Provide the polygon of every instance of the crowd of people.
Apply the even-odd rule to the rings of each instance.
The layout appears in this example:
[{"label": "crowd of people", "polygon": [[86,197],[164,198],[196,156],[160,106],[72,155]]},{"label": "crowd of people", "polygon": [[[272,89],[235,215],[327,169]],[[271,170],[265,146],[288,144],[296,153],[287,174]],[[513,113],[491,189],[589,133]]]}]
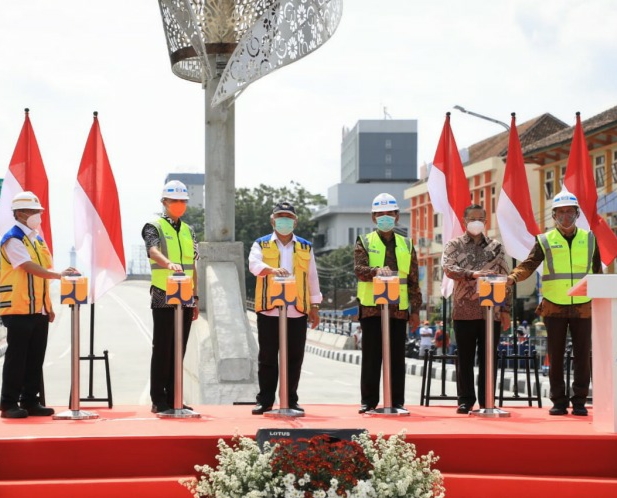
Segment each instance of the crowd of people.
[{"label": "crowd of people", "polygon": [[[451,329],[442,322],[419,321],[422,307],[417,255],[412,240],[395,231],[401,211],[394,196],[384,193],[377,195],[366,212],[376,229],[357,238],[353,251],[357,291],[359,325],[353,333],[355,349],[362,349],[359,385],[359,414],[375,410],[379,405],[383,355],[383,316],[388,310],[392,409],[405,413],[405,349],[409,331],[418,331],[421,357],[433,348],[438,355],[457,352],[457,414],[468,414],[476,403],[485,408],[485,369],[486,311],[478,298],[478,278],[495,275],[507,276],[507,289],[504,303],[494,307],[494,343],[497,347],[501,331],[511,329],[511,286],[529,277],[542,264],[542,300],[536,311],[539,318],[534,330],[546,333],[550,370],[551,415],[566,415],[571,403],[573,415],[588,415],[585,405],[590,385],[591,309],[590,298],[568,296],[568,290],[587,274],[603,272],[595,235],[576,226],[579,211],[578,200],[567,191],[553,198],[552,211],[555,228],[539,236],[527,259],[510,271],[501,242],[486,235],[486,208],[475,203],[467,207],[461,220],[465,233],[444,245],[442,263],[444,274],[453,281]],[[76,268],[54,271],[51,255],[39,231],[43,207],[33,192],[21,192],[11,202],[15,224],[0,240],[0,316],[7,328],[7,347],[3,369],[0,408],[3,419],[53,415],[54,410],[41,404],[40,392],[49,323],[55,319],[49,292],[49,280],[76,273]],[[273,409],[279,377],[279,307],[272,304],[274,278],[295,276],[297,294],[294,305],[287,306],[288,408],[302,412],[298,394],[308,326],[315,328],[320,322],[319,310],[322,297],[312,243],[294,234],[299,219],[293,204],[283,200],[274,205],[269,219],[273,230],[257,239],[251,246],[247,268],[256,277],[255,300],[258,344],[258,391],[252,413],[259,416]],[[166,303],[165,284],[168,276],[180,271],[191,278],[194,298],[182,308],[183,355],[193,322],[199,315],[195,263],[199,257],[194,230],[182,220],[190,196],[185,185],[176,180],[166,184],[161,195],[161,215],[145,224],[142,233],[152,272],[150,293],[153,322],[150,392],[153,413],[166,412],[174,407],[174,307]],[[375,278],[396,278],[400,291],[399,299],[386,304],[375,303]],[[571,397],[564,381],[563,361],[568,331],[571,337],[574,356],[574,378]],[[521,342],[530,336],[530,327],[525,320],[517,327]],[[477,392],[473,376],[477,356],[479,368]]]}]

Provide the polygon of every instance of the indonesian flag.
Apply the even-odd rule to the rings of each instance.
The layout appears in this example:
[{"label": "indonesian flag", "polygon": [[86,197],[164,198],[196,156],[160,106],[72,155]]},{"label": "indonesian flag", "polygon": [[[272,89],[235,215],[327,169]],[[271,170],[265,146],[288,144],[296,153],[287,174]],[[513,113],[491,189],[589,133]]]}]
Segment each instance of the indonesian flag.
[{"label": "indonesian flag", "polygon": [[[428,179],[428,192],[435,212],[442,214],[443,221],[442,228],[442,239],[444,247],[450,240],[463,234],[464,230],[461,221],[464,215],[464,211],[471,203],[471,196],[468,183],[460,156],[450,125],[450,113],[448,112]],[[443,297],[449,297],[453,289],[453,282],[444,275],[441,290]]]},{"label": "indonesian flag", "polygon": [[89,278],[89,291],[90,303],[94,303],[110,289],[126,278],[126,270],[122,236],[120,210],[117,189],[100,130],[96,111],[93,124],[88,137],[78,173],[75,191],[75,248],[80,261],[84,265],[84,272]]},{"label": "indonesian flag", "polygon": [[24,191],[31,191],[38,197],[44,210],[41,214],[43,222],[38,230],[53,255],[53,248],[50,217],[48,186],[48,181],[43,162],[35,135],[29,117],[29,109],[25,108],[25,120],[4,180],[0,194],[0,237],[10,229],[15,223],[11,207],[12,200],[14,196]]},{"label": "indonesian flag", "polygon": [[576,196],[579,203],[581,214],[577,224],[583,228],[592,230],[597,240],[603,265],[609,265],[617,256],[617,237],[607,223],[597,212],[597,193],[593,170],[580,118],[580,113],[577,111],[575,128],[570,150],[564,181],[564,185],[567,190]]},{"label": "indonesian flag", "polygon": [[535,243],[537,235],[541,233],[534,217],[522,151],[515,121],[515,113],[512,114],[508,151],[502,187],[497,206],[496,215],[504,246],[508,255],[520,261],[526,259]]}]

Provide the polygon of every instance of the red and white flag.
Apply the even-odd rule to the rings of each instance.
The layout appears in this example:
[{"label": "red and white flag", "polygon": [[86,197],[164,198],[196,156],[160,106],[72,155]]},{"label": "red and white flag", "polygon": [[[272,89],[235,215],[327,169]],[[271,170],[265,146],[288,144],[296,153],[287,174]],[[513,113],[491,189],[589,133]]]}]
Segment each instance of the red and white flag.
[{"label": "red and white flag", "polygon": [[597,193],[593,169],[580,118],[580,113],[576,112],[576,123],[564,179],[564,185],[567,190],[576,196],[579,203],[581,214],[577,224],[585,229],[591,229],[597,240],[603,265],[609,265],[617,256],[617,237],[604,219],[597,212]]},{"label": "red and white flag", "polygon": [[23,191],[31,191],[37,196],[45,210],[41,213],[42,221],[39,231],[53,255],[53,247],[50,218],[50,212],[48,188],[48,181],[43,162],[35,135],[29,117],[29,109],[25,109],[25,120],[6,174],[2,186],[0,197],[0,237],[10,229],[15,223],[11,207],[11,203],[14,196]]},{"label": "red and white flag", "polygon": [[[460,156],[450,125],[450,114],[448,111],[431,170],[430,169],[427,186],[432,205],[435,212],[442,214],[443,221],[442,230],[442,239],[444,247],[449,240],[464,234],[462,220],[465,208],[471,204],[471,196],[468,183]],[[444,275],[441,291],[443,296],[449,297],[453,289],[453,282]]]},{"label": "red and white flag", "polygon": [[520,261],[526,259],[535,243],[537,235],[541,233],[534,216],[522,151],[515,120],[515,114],[512,113],[508,150],[502,187],[497,206],[496,214],[499,228],[506,252],[510,256]]},{"label": "red and white flag", "polygon": [[94,303],[110,289],[126,278],[126,269],[122,235],[120,209],[117,189],[100,130],[96,111],[93,124],[88,137],[78,173],[75,191],[75,246],[78,258],[83,265],[83,271],[89,278],[89,302]]}]

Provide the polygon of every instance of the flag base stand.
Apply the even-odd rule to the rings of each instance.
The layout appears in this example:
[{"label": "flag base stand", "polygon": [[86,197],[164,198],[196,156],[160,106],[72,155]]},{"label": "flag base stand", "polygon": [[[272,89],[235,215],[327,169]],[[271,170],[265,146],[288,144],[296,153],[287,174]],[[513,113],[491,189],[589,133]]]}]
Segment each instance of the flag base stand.
[{"label": "flag base stand", "polygon": [[99,418],[99,415],[95,413],[81,410],[67,410],[52,416],[52,419],[57,420],[84,420],[95,419]]},{"label": "flag base stand", "polygon": [[387,407],[383,407],[365,412],[365,415],[376,416],[385,416],[389,417],[394,416],[410,416],[409,411],[404,408]]},{"label": "flag base stand", "polygon": [[273,418],[285,418],[292,417],[290,418],[304,417],[305,413],[301,411],[290,408],[278,408],[280,409],[271,410],[264,413],[264,417]]},{"label": "flag base stand", "polygon": [[181,408],[183,409],[171,409],[155,414],[159,418],[200,418],[201,416],[200,414],[192,410]]},{"label": "flag base stand", "polygon": [[498,408],[482,408],[484,409],[474,410],[469,412],[469,416],[475,416],[489,418],[493,418],[510,417],[511,414],[509,412],[502,410]]}]

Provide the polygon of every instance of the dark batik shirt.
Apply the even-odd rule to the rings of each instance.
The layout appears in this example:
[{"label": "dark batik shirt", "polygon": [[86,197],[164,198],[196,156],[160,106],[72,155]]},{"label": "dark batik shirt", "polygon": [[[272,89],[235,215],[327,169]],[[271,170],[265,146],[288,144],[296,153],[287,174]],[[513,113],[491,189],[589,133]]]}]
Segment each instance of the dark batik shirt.
[{"label": "dark batik shirt", "polygon": [[[476,320],[485,318],[485,307],[480,306],[479,295],[477,289],[478,280],[473,278],[473,272],[486,270],[498,275],[508,275],[509,270],[505,258],[505,254],[502,244],[498,241],[482,235],[478,244],[466,233],[449,241],[444,247],[442,259],[443,270],[447,277],[454,280],[454,288],[452,298],[453,305],[452,318],[456,320]],[[510,314],[510,299],[511,289],[507,288],[506,298],[503,306],[494,306],[494,319],[499,322],[501,310]]]}]

